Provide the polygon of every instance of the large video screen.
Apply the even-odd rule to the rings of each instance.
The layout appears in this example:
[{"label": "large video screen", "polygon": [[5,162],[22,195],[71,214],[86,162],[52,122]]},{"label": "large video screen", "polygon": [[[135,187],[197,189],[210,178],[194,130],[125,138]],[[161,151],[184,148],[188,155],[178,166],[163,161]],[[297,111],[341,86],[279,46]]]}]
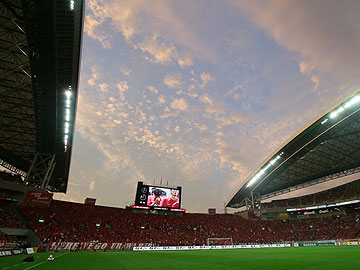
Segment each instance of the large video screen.
[{"label": "large video screen", "polygon": [[173,188],[159,186],[145,185],[141,182],[138,182],[138,186],[135,204],[142,206],[170,208],[181,208],[181,187]]}]

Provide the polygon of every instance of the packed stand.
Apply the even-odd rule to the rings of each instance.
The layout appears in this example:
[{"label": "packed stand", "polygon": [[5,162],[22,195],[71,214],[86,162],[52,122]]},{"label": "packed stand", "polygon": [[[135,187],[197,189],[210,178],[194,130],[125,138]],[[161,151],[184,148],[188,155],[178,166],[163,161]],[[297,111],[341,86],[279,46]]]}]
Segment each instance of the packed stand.
[{"label": "packed stand", "polygon": [[21,220],[16,214],[15,211],[16,211],[14,207],[9,207],[3,204],[0,204],[0,228],[17,228],[15,229],[25,228],[25,226],[23,222]]},{"label": "packed stand", "polygon": [[16,236],[8,235],[0,231],[0,242],[17,242],[17,238]]},{"label": "packed stand", "polygon": [[59,201],[53,201],[49,208],[22,206],[20,209],[34,231],[43,242],[51,242],[65,241],[74,242],[107,242],[130,243],[151,243],[155,245],[205,245],[208,238],[232,238],[234,243],[263,243],[289,241],[303,241],[337,239],[336,234],[340,233],[342,238],[349,238],[355,234],[360,227],[351,230],[351,225],[355,224],[355,217],[345,217],[340,219],[328,218],[307,218],[299,220],[288,219],[284,220],[277,219],[269,220],[247,220],[237,215],[184,214],[183,216],[169,215],[143,214],[133,213],[129,210]]}]

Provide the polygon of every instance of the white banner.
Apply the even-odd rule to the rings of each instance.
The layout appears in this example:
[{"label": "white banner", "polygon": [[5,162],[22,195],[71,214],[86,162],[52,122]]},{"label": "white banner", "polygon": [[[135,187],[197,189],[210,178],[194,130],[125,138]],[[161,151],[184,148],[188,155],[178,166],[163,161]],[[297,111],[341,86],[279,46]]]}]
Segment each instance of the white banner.
[{"label": "white banner", "polygon": [[106,242],[102,243],[80,242],[52,242],[48,244],[51,251],[56,251],[69,250],[73,251],[80,250],[88,250],[86,251],[95,250],[133,250],[134,247],[152,246],[151,245],[150,243],[114,243],[110,242],[106,243]]},{"label": "white banner", "polygon": [[135,247],[134,246],[133,251],[157,251],[176,250],[204,250],[225,249],[234,249],[255,248],[270,248],[285,247],[289,247],[292,245],[288,244],[256,244],[254,245],[232,245],[212,246],[174,246],[154,247]]},{"label": "white banner", "polygon": [[336,242],[336,245],[344,246],[353,245],[359,245],[359,242],[357,241],[351,241],[347,242]]}]

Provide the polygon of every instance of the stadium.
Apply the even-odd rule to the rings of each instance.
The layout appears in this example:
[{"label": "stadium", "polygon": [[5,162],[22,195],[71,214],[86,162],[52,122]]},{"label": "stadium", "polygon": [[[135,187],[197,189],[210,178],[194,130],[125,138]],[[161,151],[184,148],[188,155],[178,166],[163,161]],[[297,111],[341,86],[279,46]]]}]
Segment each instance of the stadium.
[{"label": "stadium", "polygon": [[[0,119],[0,164],[3,169],[0,175],[0,269],[152,269],[159,266],[177,269],[239,269],[245,265],[247,269],[354,269],[359,265],[360,221],[360,90],[356,91],[302,129],[269,156],[239,187],[224,205],[235,210],[234,214],[219,214],[210,207],[208,213],[188,213],[182,206],[182,186],[157,185],[138,180],[134,202],[125,208],[96,205],[96,198],[87,198],[81,203],[52,199],[54,194],[67,192],[77,107],[85,2],[72,0],[40,1],[5,0],[0,2],[1,28]],[[293,194],[318,185],[335,182],[339,183],[319,192],[297,196]],[[49,255],[54,256],[54,261],[48,260]]]}]

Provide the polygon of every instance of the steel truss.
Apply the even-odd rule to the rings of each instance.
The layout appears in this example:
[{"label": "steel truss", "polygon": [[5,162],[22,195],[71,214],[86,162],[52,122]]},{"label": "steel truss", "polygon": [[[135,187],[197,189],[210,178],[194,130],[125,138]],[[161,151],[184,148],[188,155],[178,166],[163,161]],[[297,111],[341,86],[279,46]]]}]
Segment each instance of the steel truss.
[{"label": "steel truss", "polygon": [[[20,156],[26,160],[31,160],[36,149],[36,122],[33,95],[31,71],[27,36],[25,30],[25,16],[22,1],[7,1],[1,0],[0,3],[0,99],[1,100],[0,107],[1,120],[0,133],[0,148],[11,152],[13,156]],[[1,151],[3,159],[7,159],[16,166],[18,162],[13,162],[12,157],[4,156],[5,151]],[[22,170],[26,169],[23,166]]]},{"label": "steel truss", "polygon": [[41,56],[41,43],[43,32],[39,28],[39,21],[37,1],[29,0],[0,0],[0,112],[1,116],[0,123],[0,157],[5,165],[13,171],[28,172],[27,176],[24,172],[20,175],[26,176],[25,184],[44,188],[48,184],[53,170],[54,156],[48,146],[54,147],[45,138],[47,130],[44,126],[45,105],[44,98],[48,96],[44,86],[41,82]]},{"label": "steel truss", "polygon": [[260,210],[261,204],[261,199],[260,194],[253,192],[251,192],[250,195],[245,198],[245,203],[247,211],[248,210]]},{"label": "steel truss", "polygon": [[43,189],[47,188],[56,164],[55,161],[55,155],[37,153],[30,167],[26,177],[24,181],[25,185],[28,185]]}]

